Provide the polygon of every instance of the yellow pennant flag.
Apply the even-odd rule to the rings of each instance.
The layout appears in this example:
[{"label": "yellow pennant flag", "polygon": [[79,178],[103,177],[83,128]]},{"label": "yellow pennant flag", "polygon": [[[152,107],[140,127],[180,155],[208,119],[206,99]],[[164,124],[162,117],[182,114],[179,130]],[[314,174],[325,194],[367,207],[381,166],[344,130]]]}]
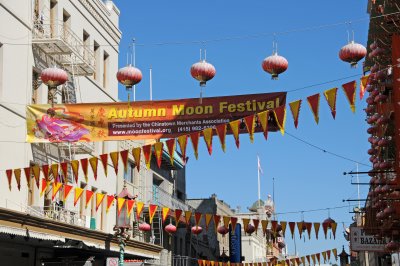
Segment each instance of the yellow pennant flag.
[{"label": "yellow pennant flag", "polygon": [[177,138],[177,139],[180,149],[182,156],[184,162],[186,162],[186,151],[188,135],[182,135]]},{"label": "yellow pennant flag", "polygon": [[336,235],[336,233],[337,223],[333,222],[335,223],[331,223],[331,228],[334,239],[335,239]]},{"label": "yellow pennant flag", "polygon": [[139,220],[144,207],[144,203],[142,202],[136,202],[136,208],[137,220]]},{"label": "yellow pennant flag", "polygon": [[335,248],[331,250],[333,251],[332,252],[336,261],[337,261],[337,249]]},{"label": "yellow pennant flag", "polygon": [[251,144],[252,143],[254,142],[254,138],[255,122],[255,115],[249,115],[251,116],[244,117],[245,124],[248,132],[249,134]]},{"label": "yellow pennant flag", "polygon": [[190,220],[192,215],[192,211],[185,211],[185,217],[186,225],[189,225]]},{"label": "yellow pennant flag", "polygon": [[105,194],[101,193],[96,193],[96,213],[97,211],[105,197]]},{"label": "yellow pennant flag", "polygon": [[97,171],[98,163],[98,159],[97,157],[93,157],[89,159],[89,162],[91,166],[94,176],[94,179],[97,180]]},{"label": "yellow pennant flag", "polygon": [[324,95],[329,107],[330,107],[331,113],[333,118],[335,119],[336,113],[336,102],[337,92],[337,88],[332,88],[323,92]]},{"label": "yellow pennant flag", "polygon": [[295,127],[297,130],[298,124],[299,115],[300,111],[301,105],[302,100],[299,100],[289,103],[290,108],[293,118]]},{"label": "yellow pennant flag", "polygon": [[249,224],[250,220],[249,218],[242,218],[243,224],[243,229],[246,233],[247,228]]},{"label": "yellow pennant flag", "polygon": [[140,164],[141,152],[141,148],[139,147],[135,148],[133,148],[132,151],[132,155],[134,159],[136,165],[137,171],[140,171]]},{"label": "yellow pennant flag", "polygon": [[206,213],[205,216],[205,220],[206,230],[208,230],[209,225],[212,219],[212,214]]},{"label": "yellow pennant flag", "polygon": [[83,193],[84,189],[83,188],[75,187],[74,201],[74,205],[75,207],[78,201],[81,197]]},{"label": "yellow pennant flag", "polygon": [[162,210],[162,223],[164,223],[169,213],[170,208],[166,207],[163,207]]},{"label": "yellow pennant flag", "polygon": [[225,152],[226,148],[225,142],[227,129],[227,125],[225,124],[218,124],[220,125],[216,125],[216,131],[220,141],[223,152]]},{"label": "yellow pennant flag", "polygon": [[117,198],[117,205],[118,217],[119,217],[123,207],[125,204],[125,198]]},{"label": "yellow pennant flag", "polygon": [[170,164],[173,165],[174,165],[174,157],[176,146],[176,142],[175,138],[171,138],[171,139],[166,140],[166,143],[165,141],[168,151],[168,152],[170,156]]},{"label": "yellow pennant flag", "polygon": [[257,114],[258,118],[258,122],[260,123],[263,130],[265,139],[269,138],[268,137],[268,123],[269,111],[267,110],[262,112],[261,112]]},{"label": "yellow pennant flag", "polygon": [[240,120],[235,120],[230,122],[229,123],[230,127],[235,140],[235,142],[238,149],[240,144],[239,139],[239,128]]},{"label": "yellow pennant flag", "polygon": [[60,182],[55,183],[54,181],[53,185],[52,198],[53,201],[56,195],[59,191],[62,185],[62,183]]},{"label": "yellow pennant flag", "polygon": [[78,160],[75,160],[71,161],[71,166],[73,174],[75,181],[75,183],[78,183],[79,173],[78,175],[79,169],[79,162]]},{"label": "yellow pennant flag", "polygon": [[315,256],[315,254],[312,254],[311,257],[313,263],[315,266],[316,261]]},{"label": "yellow pennant flag", "polygon": [[200,136],[200,132],[194,132],[190,134],[190,137],[194,153],[194,155],[197,161],[198,157],[198,144]]},{"label": "yellow pennant flag", "polygon": [[230,220],[231,220],[229,216],[223,216],[223,221],[224,227],[228,229],[229,227]]},{"label": "yellow pennant flag", "polygon": [[39,189],[40,171],[40,167],[36,165],[34,165],[33,167],[32,165],[32,170],[35,180],[37,188]]},{"label": "yellow pennant flag", "polygon": [[305,257],[303,257],[305,256],[301,257],[302,264],[305,266],[306,261],[305,263]]},{"label": "yellow pennant flag", "polygon": [[212,153],[212,144],[213,132],[213,128],[211,127],[207,128],[206,127],[203,131],[203,137],[207,147],[209,155],[213,154]]},{"label": "yellow pennant flag", "polygon": [[318,239],[318,235],[320,226],[320,223],[318,222],[314,222],[313,226],[314,224],[314,228],[316,237],[316,239]]},{"label": "yellow pennant flag", "polygon": [[57,183],[58,183],[58,177],[59,165],[57,164],[52,164],[51,166],[51,170],[53,177],[54,182]]},{"label": "yellow pennant flag", "polygon": [[323,250],[322,254],[324,262],[325,264],[326,262],[326,252],[324,251]]},{"label": "yellow pennant flag", "polygon": [[261,223],[263,234],[266,235],[267,226],[268,224],[268,220],[262,220]]},{"label": "yellow pennant flag", "polygon": [[162,157],[163,147],[163,142],[156,142],[154,145],[155,155],[157,164],[160,169],[161,166]]},{"label": "yellow pennant flag", "polygon": [[14,175],[17,183],[17,187],[19,191],[21,187],[21,169],[14,169]]},{"label": "yellow pennant flag", "polygon": [[117,176],[118,174],[118,166],[119,156],[119,152],[115,151],[117,152],[112,152],[111,151],[110,156],[115,172]]},{"label": "yellow pennant flag", "polygon": [[281,221],[280,224],[282,228],[282,233],[284,238],[285,236],[286,229],[287,225],[287,222],[285,221]]}]

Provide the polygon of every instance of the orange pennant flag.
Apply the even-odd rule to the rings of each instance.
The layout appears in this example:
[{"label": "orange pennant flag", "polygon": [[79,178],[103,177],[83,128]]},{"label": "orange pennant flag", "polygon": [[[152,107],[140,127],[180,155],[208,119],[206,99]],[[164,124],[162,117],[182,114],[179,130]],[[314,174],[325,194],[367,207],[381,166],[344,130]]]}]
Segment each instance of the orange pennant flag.
[{"label": "orange pennant flag", "polygon": [[219,215],[214,215],[213,217],[214,223],[215,231],[216,233],[220,222],[221,216]]},{"label": "orange pennant flag", "polygon": [[108,172],[108,154],[107,153],[99,155],[100,159],[102,163],[105,175],[107,178]]},{"label": "orange pennant flag", "polygon": [[69,195],[71,190],[72,190],[73,186],[66,184],[64,184],[64,197],[63,195],[64,202],[66,201]]},{"label": "orange pennant flag", "polygon": [[223,216],[223,223],[224,227],[228,229],[229,228],[230,218],[229,216]]},{"label": "orange pennant flag", "polygon": [[192,211],[185,211],[185,215],[184,213],[185,217],[186,225],[189,225],[192,214]]},{"label": "orange pennant flag", "polygon": [[115,172],[115,174],[118,175],[118,166],[119,156],[119,152],[115,151],[117,152],[112,152],[111,151],[110,156]]},{"label": "orange pennant flag", "polygon": [[168,216],[170,210],[171,209],[167,207],[163,207],[162,210],[162,223],[165,223],[165,221]]},{"label": "orange pennant flag", "polygon": [[168,152],[170,156],[170,161],[171,165],[174,165],[174,157],[176,146],[176,142],[175,138],[170,139],[166,140],[166,144],[168,151]]},{"label": "orange pennant flag", "polygon": [[329,107],[330,107],[331,113],[333,118],[335,119],[336,113],[336,104],[337,92],[337,88],[331,88],[331,89],[324,91],[324,95]]},{"label": "orange pennant flag", "polygon": [[342,87],[345,93],[347,99],[350,105],[350,107],[353,113],[355,112],[355,108],[356,90],[356,85],[357,87],[356,81],[352,81],[342,85]]},{"label": "orange pennant flag", "polygon": [[194,152],[194,154],[197,161],[198,158],[198,141],[199,143],[200,132],[195,132],[190,134],[190,137],[192,144]]},{"label": "orange pennant flag", "polygon": [[14,175],[17,183],[17,187],[20,192],[21,184],[21,169],[14,169]]},{"label": "orange pennant flag", "polygon": [[196,211],[194,215],[195,221],[195,225],[198,226],[199,226],[202,215],[202,213],[197,212]]},{"label": "orange pennant flag", "polygon": [[162,158],[163,146],[163,142],[156,142],[154,145],[155,155],[155,159],[156,157],[157,164],[160,169],[161,165]]},{"label": "orange pennant flag", "polygon": [[261,112],[257,114],[258,118],[258,122],[260,123],[263,130],[263,133],[266,140],[268,139],[268,126],[269,110],[268,110]]},{"label": "orange pennant flag", "polygon": [[230,222],[231,220],[232,229],[233,234],[235,231],[236,226],[238,219],[237,217],[231,217]]},{"label": "orange pennant flag", "polygon": [[318,239],[319,227],[320,229],[320,223],[316,222],[314,222],[314,227],[316,239]]},{"label": "orange pennant flag", "polygon": [[181,151],[183,161],[186,163],[186,153],[187,143],[188,135],[181,135],[183,136],[179,136],[177,139],[180,149],[180,153]]},{"label": "orange pennant flag", "polygon": [[175,219],[176,227],[177,227],[179,226],[180,218],[182,214],[183,211],[179,209],[175,209],[174,213],[175,217]]},{"label": "orange pennant flag", "polygon": [[115,199],[115,196],[113,195],[107,195],[107,201],[106,212],[107,214],[109,210]]},{"label": "orange pennant flag", "polygon": [[307,97],[307,101],[312,112],[314,117],[314,119],[317,125],[319,122],[319,106],[320,94],[318,93]]},{"label": "orange pennant flag", "polygon": [[128,168],[128,152],[130,151],[126,150],[121,150],[123,151],[120,151],[121,160],[122,160],[124,168],[124,173],[126,173]]},{"label": "orange pennant flag", "polygon": [[136,202],[136,208],[137,220],[139,220],[144,207],[144,203],[142,202]]},{"label": "orange pennant flag", "polygon": [[33,167],[31,168],[34,176],[37,188],[39,189],[40,173],[40,167],[36,165],[35,166],[31,166]]},{"label": "orange pennant flag", "polygon": [[135,205],[135,200],[128,199],[127,201],[126,199],[127,205],[127,217],[129,218],[131,215],[131,213],[133,209],[134,203]]},{"label": "orange pennant flag", "polygon": [[213,154],[212,153],[212,144],[213,132],[213,128],[211,127],[207,128],[206,127],[203,131],[203,137],[207,147],[209,155]]},{"label": "orange pennant flag", "polygon": [[254,138],[255,122],[255,115],[252,115],[244,117],[245,124],[248,132],[249,134],[251,144],[252,143],[254,142]]},{"label": "orange pennant flag", "polygon": [[46,181],[50,180],[49,179],[49,166],[47,165],[42,165],[42,169],[43,175]]},{"label": "orange pennant flag", "polygon": [[289,222],[289,226],[292,238],[293,239],[294,238],[295,228],[296,223],[294,222]]},{"label": "orange pennant flag", "polygon": [[256,234],[257,234],[259,225],[259,220],[257,219],[253,219],[253,226],[254,224]]},{"label": "orange pennant flag", "polygon": [[278,126],[280,130],[282,135],[284,135],[285,130],[286,116],[286,109],[285,105],[281,105],[273,110],[274,116]]},{"label": "orange pennant flag", "polygon": [[336,261],[337,261],[337,249],[335,248],[331,250],[333,251],[332,252]]},{"label": "orange pennant flag", "polygon": [[94,178],[96,181],[97,179],[97,171],[98,163],[98,159],[97,157],[93,157],[89,159],[89,162],[93,172]]},{"label": "orange pennant flag", "polygon": [[48,187],[49,183],[49,181],[48,181],[44,178],[42,178],[42,181],[41,188],[40,196],[41,198]]},{"label": "orange pennant flag", "polygon": [[63,175],[63,179],[65,183],[67,182],[68,178],[68,163],[66,162],[62,162],[61,164],[60,162],[60,167]]},{"label": "orange pennant flag", "polygon": [[240,120],[235,120],[230,122],[229,123],[230,127],[234,138],[235,139],[235,143],[238,149],[240,145],[239,134],[239,128]]},{"label": "orange pennant flag", "polygon": [[86,195],[86,199],[85,208],[87,208],[93,196],[94,192],[90,190],[86,190],[85,197]]},{"label": "orange pennant flag", "polygon": [[337,223],[334,222],[334,223],[329,224],[331,225],[331,227],[332,233],[335,240],[336,235]]},{"label": "orange pennant flag", "polygon": [[297,222],[297,226],[300,237],[301,238],[302,237],[303,227],[303,222]]},{"label": "orange pennant flag", "polygon": [[152,146],[153,145],[150,144],[142,146],[143,155],[144,155],[145,162],[147,169],[150,169],[151,158],[152,152]]},{"label": "orange pennant flag", "polygon": [[149,223],[152,224],[152,222],[158,207],[158,205],[156,205],[150,204],[149,207]]},{"label": "orange pennant flag", "polygon": [[103,201],[105,197],[105,194],[101,193],[96,193],[96,211],[97,213],[98,209]]},{"label": "orange pennant flag", "polygon": [[245,233],[249,224],[250,220],[249,218],[242,218],[243,225],[243,229]]},{"label": "orange pennant flag", "polygon": [[58,179],[59,165],[57,164],[52,164],[51,167],[51,172],[53,177],[53,181],[56,183],[58,183],[59,180]]},{"label": "orange pennant flag", "polygon": [[266,234],[268,224],[268,220],[261,220],[261,224],[264,237]]},{"label": "orange pennant flag", "polygon": [[30,188],[31,176],[31,167],[28,167],[24,168],[24,171],[27,183],[28,188]]},{"label": "orange pennant flag", "polygon": [[360,82],[360,90],[359,95],[361,101],[364,96],[365,92],[368,81],[370,75],[366,75],[366,76],[361,77]]},{"label": "orange pennant flag", "polygon": [[124,198],[117,198],[117,208],[118,218],[120,215],[123,207],[124,207],[126,199]]},{"label": "orange pennant flag", "polygon": [[282,230],[281,228],[283,236],[284,238],[285,236],[286,229],[287,225],[287,222],[285,221],[281,221],[280,223]]},{"label": "orange pennant flag", "polygon": [[78,201],[81,197],[83,193],[84,189],[83,188],[75,187],[74,201],[74,205],[75,207]]},{"label": "orange pennant flag", "polygon": [[133,148],[132,151],[132,155],[135,161],[136,167],[138,172],[139,170],[140,172],[140,165],[141,161],[140,163],[141,153],[141,148],[139,147],[135,148]]},{"label": "orange pennant flag", "polygon": [[216,125],[216,131],[221,144],[221,149],[222,147],[223,152],[225,152],[226,148],[225,142],[227,130],[227,128],[226,124],[218,124],[220,125]]},{"label": "orange pennant flag", "polygon": [[56,183],[55,181],[53,184],[52,196],[52,200],[53,202],[56,195],[59,191],[62,186],[62,183],[58,182]]},{"label": "orange pennant flag", "polygon": [[78,183],[78,179],[79,175],[78,172],[79,166],[79,162],[78,160],[75,160],[71,161],[71,166],[75,181],[76,185]]},{"label": "orange pennant flag", "polygon": [[212,214],[206,213],[204,217],[205,217],[205,221],[206,231],[208,231],[208,228],[213,216]]},{"label": "orange pennant flag", "polygon": [[289,103],[290,108],[293,118],[295,127],[297,130],[298,124],[299,115],[300,111],[301,105],[302,100],[299,100]]},{"label": "orange pennant flag", "polygon": [[88,159],[86,158],[84,158],[80,160],[81,167],[84,174],[84,177],[87,184],[88,181]]}]

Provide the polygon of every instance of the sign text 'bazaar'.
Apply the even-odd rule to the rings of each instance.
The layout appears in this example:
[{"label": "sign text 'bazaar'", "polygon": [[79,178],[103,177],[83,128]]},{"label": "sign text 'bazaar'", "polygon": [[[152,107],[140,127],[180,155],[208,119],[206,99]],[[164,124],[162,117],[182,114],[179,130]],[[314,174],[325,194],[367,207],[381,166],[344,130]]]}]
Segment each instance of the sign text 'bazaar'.
[{"label": "sign text 'bazaar'", "polygon": [[380,252],[384,252],[385,250],[385,246],[387,243],[385,239],[386,238],[376,238],[372,235],[367,235],[362,227],[350,227],[350,244],[351,250],[356,251],[365,251]]}]

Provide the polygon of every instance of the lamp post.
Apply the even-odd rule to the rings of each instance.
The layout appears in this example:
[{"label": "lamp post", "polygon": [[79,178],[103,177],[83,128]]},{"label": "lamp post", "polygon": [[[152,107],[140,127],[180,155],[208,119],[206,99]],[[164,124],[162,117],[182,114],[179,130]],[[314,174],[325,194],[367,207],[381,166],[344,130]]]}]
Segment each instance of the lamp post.
[{"label": "lamp post", "polygon": [[[130,224],[130,220],[126,213],[127,209],[126,204],[128,203],[125,201],[121,211],[119,215],[118,214],[118,209],[117,212],[117,220],[116,224],[113,229],[115,232],[115,236],[117,237],[119,245],[119,266],[123,266],[124,264],[124,256],[126,243],[130,238],[129,230],[132,228]],[[123,198],[127,200],[133,200],[138,196],[134,196],[129,193],[125,184],[122,190],[118,195],[117,198]]]}]

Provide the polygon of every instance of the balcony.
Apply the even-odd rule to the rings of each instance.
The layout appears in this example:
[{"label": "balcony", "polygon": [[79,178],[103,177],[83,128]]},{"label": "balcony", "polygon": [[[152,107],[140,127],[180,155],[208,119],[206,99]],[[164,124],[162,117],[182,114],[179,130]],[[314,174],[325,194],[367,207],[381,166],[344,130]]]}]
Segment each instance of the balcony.
[{"label": "balcony", "polygon": [[180,209],[186,211],[184,210],[189,210],[190,206],[186,204],[182,201],[176,198],[172,195],[160,188],[160,187],[153,185],[152,192],[152,202],[155,204],[162,206],[168,207],[172,209]]},{"label": "balcony", "polygon": [[55,144],[59,149],[64,151],[67,157],[73,154],[90,154],[94,152],[95,148],[95,143],[93,142],[76,142],[70,143],[66,142],[64,143],[60,142]]},{"label": "balcony", "polygon": [[60,22],[51,23],[47,21],[42,22],[35,22],[34,25],[32,35],[32,42],[33,46],[38,47],[46,54],[51,56],[56,62],[64,67],[68,71],[78,76],[88,76],[93,74],[95,70],[95,58],[94,53],[89,46],[84,44],[82,40],[66,25]]}]

